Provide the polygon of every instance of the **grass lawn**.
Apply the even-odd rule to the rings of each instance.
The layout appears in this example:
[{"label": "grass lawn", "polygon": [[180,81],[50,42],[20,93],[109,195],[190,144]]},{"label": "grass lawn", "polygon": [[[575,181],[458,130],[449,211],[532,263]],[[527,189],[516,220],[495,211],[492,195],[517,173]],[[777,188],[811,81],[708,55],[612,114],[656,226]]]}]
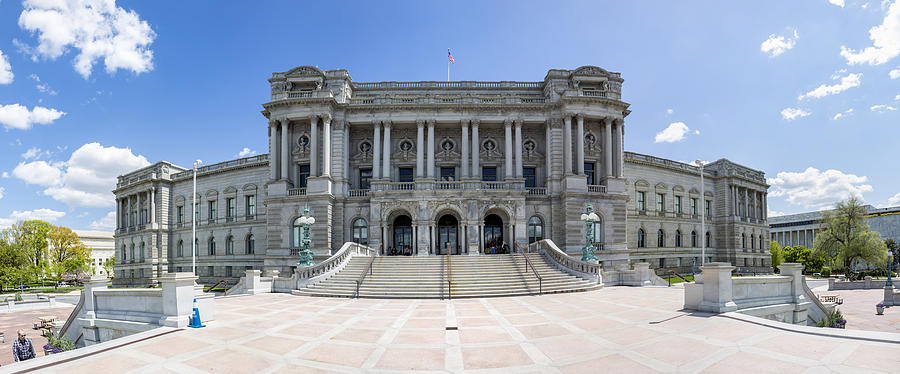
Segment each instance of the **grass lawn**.
[{"label": "grass lawn", "polygon": [[[663,278],[663,279],[672,284],[680,283],[684,282],[684,280],[678,277],[672,277],[668,278]],[[694,279],[693,275],[688,275],[683,277],[689,281],[693,281]]]}]

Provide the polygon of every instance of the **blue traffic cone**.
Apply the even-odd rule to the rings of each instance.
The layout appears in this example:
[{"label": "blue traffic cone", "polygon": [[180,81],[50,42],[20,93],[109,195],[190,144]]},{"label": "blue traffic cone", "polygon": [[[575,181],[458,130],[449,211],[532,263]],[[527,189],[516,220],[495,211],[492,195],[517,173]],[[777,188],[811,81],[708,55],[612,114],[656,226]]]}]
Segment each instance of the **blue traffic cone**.
[{"label": "blue traffic cone", "polygon": [[205,325],[201,323],[201,320],[198,307],[196,297],[193,301],[193,316],[191,317],[191,321],[188,327],[197,328],[205,327]]}]

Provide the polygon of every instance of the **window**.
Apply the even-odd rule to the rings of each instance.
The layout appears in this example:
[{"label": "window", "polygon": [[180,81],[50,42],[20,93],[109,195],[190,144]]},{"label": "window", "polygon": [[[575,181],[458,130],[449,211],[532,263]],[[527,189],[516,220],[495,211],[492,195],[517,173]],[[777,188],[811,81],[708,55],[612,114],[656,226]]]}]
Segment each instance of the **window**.
[{"label": "window", "polygon": [[255,195],[250,195],[245,197],[246,213],[247,216],[250,217],[255,216],[256,212],[256,199]]},{"label": "window", "polygon": [[246,249],[246,253],[249,254],[254,254],[255,250],[255,240],[253,234],[249,234],[246,239],[246,245],[245,243]]},{"label": "window", "polygon": [[133,262],[136,257],[135,256],[135,247],[133,243],[130,248],[130,258],[131,258]]},{"label": "window", "polygon": [[665,268],[665,259],[663,258],[659,258],[659,268]]},{"label": "window", "polygon": [[641,191],[637,192],[637,209],[641,211],[642,211],[646,210],[645,201],[645,192]]},{"label": "window", "polygon": [[291,247],[298,248],[302,246],[301,240],[302,226],[299,221],[300,217],[297,217],[292,224],[292,228]]},{"label": "window", "polygon": [[399,168],[398,171],[398,181],[401,182],[412,182],[414,181],[414,177],[413,168]]},{"label": "window", "polygon": [[525,187],[527,188],[531,188],[536,187],[536,172],[535,168],[523,168],[523,176],[525,180]]},{"label": "window", "polygon": [[441,167],[440,170],[440,181],[455,181],[455,167]]},{"label": "window", "polygon": [[675,245],[677,247],[682,247],[682,234],[680,230],[676,230]]},{"label": "window", "polygon": [[226,266],[225,269],[225,277],[232,277],[232,267],[230,266]]},{"label": "window", "polygon": [[697,247],[698,245],[698,240],[697,233],[696,231],[692,231],[691,234],[691,246],[693,247]]},{"label": "window", "polygon": [[230,234],[226,239],[225,247],[226,255],[232,255],[234,254],[233,250],[234,244],[233,238]]},{"label": "window", "polygon": [[195,222],[199,222],[200,218],[200,205],[199,203],[195,203],[194,210],[194,220]]},{"label": "window", "polygon": [[708,248],[712,247],[711,246],[711,237],[710,232],[707,231],[705,235],[705,246]]},{"label": "window", "polygon": [[663,230],[659,228],[658,233],[658,247],[665,247],[665,234]]},{"label": "window", "polygon": [[751,249],[756,249],[756,243],[755,236],[751,235]]},{"label": "window", "polygon": [[183,257],[184,255],[184,247],[183,240],[179,240],[177,244],[177,257]]},{"label": "window", "polygon": [[127,259],[127,248],[124,244],[122,247],[122,258],[120,263],[125,263]]},{"label": "window", "polygon": [[370,189],[371,182],[372,176],[372,171],[371,167],[366,169],[359,169],[359,189],[367,190]]},{"label": "window", "polygon": [[140,258],[143,259],[146,257],[145,254],[145,244],[142,242],[140,245]]},{"label": "window", "polygon": [[595,174],[594,163],[585,163],[584,166],[585,173],[587,181],[587,184],[590,185],[596,184],[595,179]]},{"label": "window", "polygon": [[216,245],[214,237],[210,237],[208,241],[208,255],[212,256],[216,254]]},{"label": "window", "polygon": [[226,217],[231,218],[235,217],[235,199],[233,198],[226,198]]},{"label": "window", "polygon": [[176,223],[180,224],[184,222],[184,208],[183,206],[179,206],[177,207],[176,208]]},{"label": "window", "polygon": [[368,245],[368,224],[366,220],[362,218],[359,218],[353,221],[352,230],[352,234],[353,236],[352,241],[363,245]]},{"label": "window", "polygon": [[712,201],[708,200],[705,200],[705,213],[704,211],[705,217],[711,217],[711,205]]},{"label": "window", "polygon": [[679,213],[683,213],[682,210],[682,204],[681,206],[682,201],[682,197],[680,196],[676,196],[675,199],[675,212],[681,214]]},{"label": "window", "polygon": [[485,181],[497,181],[497,171],[496,167],[483,167],[482,170],[482,180]]},{"label": "window", "polygon": [[638,241],[637,245],[640,249],[641,248],[645,247],[645,233],[643,229],[639,229],[638,232],[637,237]]},{"label": "window", "polygon": [[692,215],[696,215],[698,214],[697,207],[697,199],[695,198],[691,198],[691,207],[690,205]]},{"label": "window", "polygon": [[300,165],[298,170],[298,174],[299,188],[306,188],[307,186],[307,179],[309,178],[310,174],[310,165],[306,164],[307,165]]},{"label": "window", "polygon": [[664,194],[657,193],[656,195],[657,211],[659,212],[663,212],[665,211],[664,198]]},{"label": "window", "polygon": [[741,237],[741,248],[747,248],[746,234],[742,234]]},{"label": "window", "polygon": [[536,216],[532,216],[528,222],[527,231],[529,243],[537,242],[544,239],[543,234],[543,224],[541,218]]},{"label": "window", "polygon": [[676,266],[680,268],[681,266],[682,268],[682,258],[680,257],[676,259]]},{"label": "window", "polygon": [[208,200],[208,219],[210,223],[214,223],[217,216],[216,203],[218,203],[214,200],[210,200],[209,202]]},{"label": "window", "polygon": [[745,258],[743,260],[743,266],[746,267],[748,266],[748,260],[749,259]]},{"label": "window", "polygon": [[214,276],[214,267],[212,266],[208,266],[207,269],[207,275],[211,277],[212,276]]}]

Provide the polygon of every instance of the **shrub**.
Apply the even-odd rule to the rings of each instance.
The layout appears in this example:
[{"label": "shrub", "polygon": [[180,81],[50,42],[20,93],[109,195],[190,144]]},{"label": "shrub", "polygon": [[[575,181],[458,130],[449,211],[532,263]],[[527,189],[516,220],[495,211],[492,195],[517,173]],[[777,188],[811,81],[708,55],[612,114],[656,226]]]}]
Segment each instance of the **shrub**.
[{"label": "shrub", "polygon": [[14,297],[14,301],[19,302],[23,301],[23,298],[21,292],[17,292]]},{"label": "shrub", "polygon": [[839,309],[835,308],[834,311],[828,314],[822,319],[816,323],[817,328],[818,327],[843,328],[845,327],[847,321],[843,318],[842,314]]},{"label": "shrub", "polygon": [[63,336],[59,337],[51,332],[48,336],[48,344],[44,346],[45,350],[49,346],[53,348],[53,353],[58,353],[64,351],[74,350],[76,347],[74,343],[67,337]]},{"label": "shrub", "polygon": [[830,277],[831,275],[831,267],[827,266],[823,266],[821,272],[821,274],[825,277]]}]

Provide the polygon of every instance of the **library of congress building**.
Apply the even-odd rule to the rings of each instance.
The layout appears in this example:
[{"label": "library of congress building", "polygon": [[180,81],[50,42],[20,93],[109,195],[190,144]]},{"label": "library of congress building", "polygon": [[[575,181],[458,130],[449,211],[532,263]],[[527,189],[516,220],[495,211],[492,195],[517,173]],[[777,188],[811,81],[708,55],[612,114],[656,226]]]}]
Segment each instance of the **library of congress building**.
[{"label": "library of congress building", "polygon": [[117,211],[115,284],[122,285],[152,285],[166,272],[192,270],[192,221],[196,221],[196,270],[204,284],[230,278],[231,284],[248,269],[278,270],[282,276],[290,274],[298,262],[302,230],[298,219],[307,207],[315,221],[309,232],[316,261],[322,261],[349,240],[377,248],[382,256],[487,255],[518,251],[528,243],[547,238],[572,255],[580,257],[587,227],[580,217],[589,203],[600,219],[593,227],[597,255],[605,268],[646,261],[659,273],[689,272],[700,264],[701,248],[705,246],[706,260],[731,262],[739,272],[770,272],[765,173],[722,159],[705,165],[702,171],[693,165],[625,151],[626,118],[630,112],[621,97],[623,81],[620,74],[589,65],[573,70],[549,70],[541,81],[354,82],[347,70],[325,70],[304,66],[271,75],[271,99],[262,105],[259,134],[268,134],[269,153],[198,167],[196,205],[191,209],[194,170],[163,161],[119,177],[115,193]]}]

